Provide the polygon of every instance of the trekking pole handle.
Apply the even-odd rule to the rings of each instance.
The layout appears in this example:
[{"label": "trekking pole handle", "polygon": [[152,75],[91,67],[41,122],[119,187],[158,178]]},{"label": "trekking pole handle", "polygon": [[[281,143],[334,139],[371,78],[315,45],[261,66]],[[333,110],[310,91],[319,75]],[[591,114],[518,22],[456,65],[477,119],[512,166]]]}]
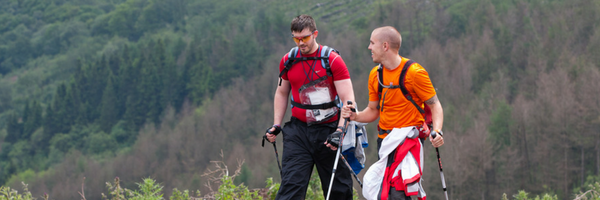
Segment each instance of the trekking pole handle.
[{"label": "trekking pole handle", "polygon": [[[348,105],[352,105],[353,104],[352,101],[348,100],[347,103]],[[355,108],[351,108],[351,109],[352,112],[356,112],[356,109]]]}]

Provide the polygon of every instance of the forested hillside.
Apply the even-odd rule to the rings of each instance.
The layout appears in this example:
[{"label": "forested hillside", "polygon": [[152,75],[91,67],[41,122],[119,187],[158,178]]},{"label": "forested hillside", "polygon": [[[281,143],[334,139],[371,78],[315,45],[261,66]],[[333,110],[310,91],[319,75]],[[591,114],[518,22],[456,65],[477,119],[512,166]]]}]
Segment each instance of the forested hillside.
[{"label": "forested hillside", "polygon": [[[28,170],[39,171],[47,170],[53,164],[62,162],[66,152],[75,151],[90,155],[110,156],[121,149],[130,147],[136,140],[137,133],[143,124],[158,124],[165,109],[172,107],[178,111],[186,100],[196,105],[236,77],[254,75],[265,52],[258,43],[283,37],[284,32],[272,25],[284,26],[273,16],[257,15],[265,10],[243,8],[239,3],[219,4],[215,1],[194,2],[190,1],[18,1],[2,2],[3,17],[7,23],[2,36],[3,44],[0,70],[3,75],[3,102],[2,115],[5,131],[0,164],[0,182],[6,182],[11,176]],[[235,37],[245,31],[251,35],[258,34],[267,36],[260,41],[252,37]],[[263,21],[264,29],[244,25],[251,20]],[[218,26],[212,24],[228,24],[229,26]],[[257,16],[251,19],[247,16]]]},{"label": "forested hillside", "polygon": [[[402,32],[403,42],[400,54],[419,62],[428,70],[445,110],[444,130],[446,143],[440,150],[451,199],[499,199],[503,193],[513,194],[522,189],[535,194],[547,192],[568,200],[589,182],[600,180],[600,68],[600,2],[592,0],[513,1],[477,0],[391,1],[296,1],[136,0],[102,0],[90,1],[52,0],[0,0],[0,142],[0,183],[19,189],[21,180],[28,183],[34,194],[48,193],[53,199],[76,199],[84,181],[87,199],[100,199],[106,183],[118,176],[126,186],[149,176],[164,185],[167,193],[173,188],[209,191],[205,184],[208,179],[202,175],[213,160],[223,160],[232,166],[243,160],[242,174],[235,181],[252,187],[263,187],[267,177],[280,178],[272,148],[261,148],[260,142],[264,129],[272,123],[272,99],[277,80],[277,66],[282,55],[295,45],[289,37],[289,23],[294,16],[305,13],[315,16],[320,32],[318,42],[338,49],[349,67],[359,108],[367,104],[367,74],[373,66],[366,47],[372,28],[390,24]],[[430,199],[443,199],[434,151],[427,141],[426,154],[425,188]],[[373,142],[368,151],[368,166],[377,159]],[[371,142],[375,140],[375,123],[369,126]]]}]

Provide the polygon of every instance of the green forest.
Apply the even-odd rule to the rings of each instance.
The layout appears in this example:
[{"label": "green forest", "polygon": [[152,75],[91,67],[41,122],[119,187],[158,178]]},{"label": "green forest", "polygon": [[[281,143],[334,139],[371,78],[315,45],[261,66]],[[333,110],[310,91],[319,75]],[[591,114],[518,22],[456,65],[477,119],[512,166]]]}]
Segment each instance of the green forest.
[{"label": "green forest", "polygon": [[[0,185],[21,188],[23,181],[34,195],[46,194],[52,199],[78,199],[83,185],[87,199],[102,199],[108,184],[118,177],[123,187],[135,188],[137,182],[151,178],[164,187],[165,193],[187,189],[205,194],[216,189],[208,186],[211,161],[222,161],[232,168],[243,162],[234,183],[263,189],[271,176],[275,182],[281,181],[272,146],[264,149],[260,144],[264,131],[273,121],[273,97],[278,79],[280,58],[295,45],[290,36],[290,21],[298,14],[309,14],[315,18],[319,32],[318,43],[338,49],[349,69],[359,110],[368,103],[367,76],[374,65],[367,48],[371,31],[377,27],[391,25],[400,31],[403,39],[400,54],[419,63],[428,71],[444,109],[445,144],[440,149],[450,199],[499,199],[505,194],[512,195],[524,190],[534,195],[549,194],[568,200],[589,189],[588,185],[600,181],[600,3],[596,0],[366,0],[309,0],[303,1],[246,0],[0,0]],[[434,150],[426,141],[424,185],[429,199],[444,199]],[[367,167],[376,161],[376,123],[368,124],[370,146],[367,150]]]}]

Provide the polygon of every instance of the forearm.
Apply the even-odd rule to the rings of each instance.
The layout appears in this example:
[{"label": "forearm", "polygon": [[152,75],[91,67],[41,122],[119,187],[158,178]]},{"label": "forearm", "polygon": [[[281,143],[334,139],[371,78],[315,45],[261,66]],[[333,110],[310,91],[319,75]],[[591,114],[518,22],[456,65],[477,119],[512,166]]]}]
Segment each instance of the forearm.
[{"label": "forearm", "polygon": [[289,98],[289,82],[283,80],[282,85],[278,87],[275,93],[274,100],[274,113],[273,122],[274,126],[276,124],[281,125],[283,120],[283,118],[287,109]]},{"label": "forearm", "polygon": [[276,124],[281,125],[284,116],[287,108],[288,102],[288,98],[286,97],[282,97],[279,95],[275,95],[274,106],[274,118],[273,124]]},{"label": "forearm", "polygon": [[432,113],[433,126],[433,130],[442,130],[443,126],[443,122],[444,118],[443,113],[443,109],[441,104],[436,95],[432,98],[426,101],[430,108]]},{"label": "forearm", "polygon": [[376,107],[376,105],[379,103],[372,101],[374,102],[369,102],[369,104],[364,110],[357,113],[355,118],[354,121],[364,123],[369,123],[375,121],[379,116],[379,111]]},{"label": "forearm", "polygon": [[[339,80],[334,82],[335,87],[339,97],[343,105],[346,105],[348,101],[355,102],[353,87],[350,79],[345,79],[343,80]],[[345,120],[339,120],[338,125],[339,126],[343,126]]]},{"label": "forearm", "polygon": [[434,105],[431,109],[432,113],[433,126],[433,130],[442,130],[443,126],[443,119],[444,121],[443,113],[443,109],[441,105],[438,100],[438,103]]}]

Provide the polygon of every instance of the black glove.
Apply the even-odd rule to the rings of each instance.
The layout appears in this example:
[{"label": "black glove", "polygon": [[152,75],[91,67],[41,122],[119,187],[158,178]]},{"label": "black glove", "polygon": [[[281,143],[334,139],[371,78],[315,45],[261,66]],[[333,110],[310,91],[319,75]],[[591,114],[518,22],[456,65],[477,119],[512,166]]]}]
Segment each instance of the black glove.
[{"label": "black glove", "polygon": [[327,141],[328,144],[332,144],[331,145],[336,147],[337,149],[339,146],[339,144],[341,140],[342,132],[338,131],[335,131],[335,132],[329,135]]},{"label": "black glove", "polygon": [[[277,125],[273,125],[273,126],[268,128],[266,131],[266,133],[273,134],[276,136],[280,133],[282,129],[281,128],[281,127]],[[271,128],[275,128],[275,130],[271,132],[271,130],[270,132]]]}]

